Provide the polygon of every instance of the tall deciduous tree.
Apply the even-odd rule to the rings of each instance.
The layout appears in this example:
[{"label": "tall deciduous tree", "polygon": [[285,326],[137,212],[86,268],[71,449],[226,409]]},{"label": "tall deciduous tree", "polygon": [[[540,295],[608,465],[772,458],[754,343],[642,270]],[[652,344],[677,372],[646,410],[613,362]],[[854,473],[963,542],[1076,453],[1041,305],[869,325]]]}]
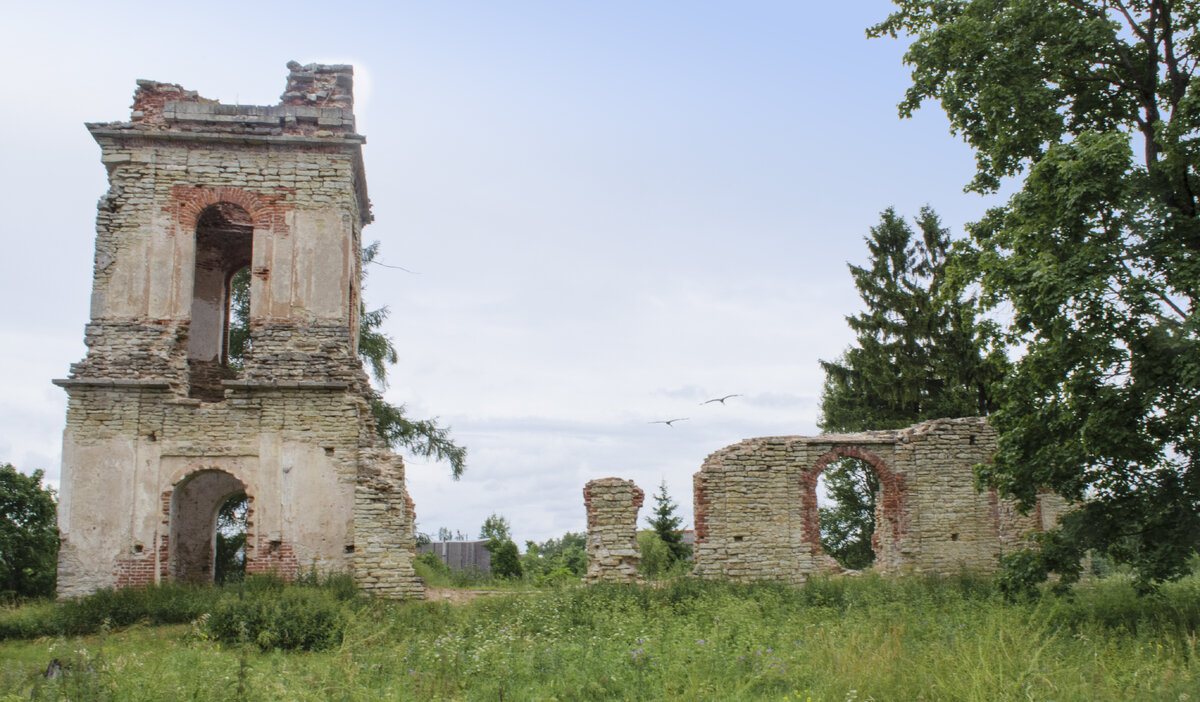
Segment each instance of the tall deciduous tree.
[{"label": "tall deciduous tree", "polygon": [[480,530],[479,538],[487,540],[490,546],[499,544],[512,539],[510,522],[505,517],[497,513],[494,513],[486,518]]},{"label": "tall deciduous tree", "polygon": [[1046,537],[1036,565],[1022,555],[1027,573],[1059,572],[1069,582],[1079,571],[1079,557],[1090,547],[1134,566],[1143,587],[1181,575],[1200,541],[1200,323],[1195,302],[1200,291],[1200,78],[1198,74],[1200,3],[1189,0],[897,0],[898,10],[868,33],[915,37],[906,55],[914,81],[899,109],[907,117],[927,99],[939,100],[953,127],[976,151],[978,169],[969,189],[991,192],[1005,176],[1025,175],[1022,190],[971,228],[972,246],[964,248],[964,268],[981,282],[986,304],[1012,303],[1009,340],[1025,350],[991,420],[1000,432],[998,455],[980,478],[1031,507],[1042,484],[1082,504]]},{"label": "tall deciduous tree", "polygon": [[55,592],[57,567],[58,535],[56,524],[56,507],[53,491],[41,485],[43,472],[39,470],[28,476],[17,471],[11,464],[0,465],[0,593],[26,597],[52,596]]},{"label": "tall deciduous tree", "polygon": [[[951,242],[935,211],[925,206],[916,219],[917,232],[890,207],[865,239],[870,256],[867,266],[848,265],[866,310],[846,319],[856,335],[856,344],[835,361],[821,361],[827,379],[822,393],[820,427],[827,433],[899,428],[930,418],[985,415],[996,408],[995,389],[1010,365],[995,341],[996,325],[976,318],[975,300],[949,280],[947,267]],[[834,506],[820,510],[823,549],[849,568],[865,568],[874,558],[871,546],[878,478],[851,458],[834,463],[823,475]]]}]

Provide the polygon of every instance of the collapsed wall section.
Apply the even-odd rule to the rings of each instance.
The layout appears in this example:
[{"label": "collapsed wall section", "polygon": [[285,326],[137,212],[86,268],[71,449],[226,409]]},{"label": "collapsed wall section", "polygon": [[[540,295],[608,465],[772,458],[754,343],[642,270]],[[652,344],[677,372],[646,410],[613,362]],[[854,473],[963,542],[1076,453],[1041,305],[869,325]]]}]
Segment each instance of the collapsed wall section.
[{"label": "collapsed wall section", "polygon": [[812,574],[841,570],[837,563],[821,549],[817,498],[819,477],[834,461],[852,459],[878,478],[874,537],[875,568],[884,573],[952,574],[964,569],[991,571],[1001,552],[1023,545],[1026,533],[1050,527],[1063,509],[1062,501],[1046,494],[1032,515],[1019,515],[1010,501],[998,499],[994,492],[979,493],[975,488],[973,466],[990,460],[996,449],[996,432],[981,418],[931,420],[902,430],[799,437],[766,437],[742,441],[710,455],[694,478],[696,541],[694,552],[696,575],[744,581],[769,580],[803,584]]},{"label": "collapsed wall section", "polygon": [[640,553],[637,542],[637,516],[644,499],[644,492],[632,481],[611,477],[587,482],[583,492],[587,516],[587,544],[588,564],[586,582],[639,582]]}]

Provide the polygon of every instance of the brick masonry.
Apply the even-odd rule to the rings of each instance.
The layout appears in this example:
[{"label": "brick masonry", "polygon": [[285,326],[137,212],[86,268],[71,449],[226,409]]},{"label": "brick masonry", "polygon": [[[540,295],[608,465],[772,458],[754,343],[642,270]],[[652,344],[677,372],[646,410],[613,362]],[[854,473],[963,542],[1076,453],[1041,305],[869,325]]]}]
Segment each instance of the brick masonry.
[{"label": "brick masonry", "polygon": [[640,557],[636,535],[637,516],[644,499],[644,492],[631,481],[614,478],[605,478],[587,482],[583,492],[587,518],[587,537],[586,548],[588,556],[586,582],[639,582],[641,578],[638,572]]},{"label": "brick masonry", "polygon": [[[389,597],[421,598],[423,589],[410,564],[415,550],[414,510],[404,484],[404,466],[375,433],[369,406],[372,391],[356,354],[361,277],[361,230],[371,219],[361,154],[364,138],[354,131],[352,67],[292,63],[283,99],[277,106],[223,105],[173,84],[139,80],[129,121],[88,124],[108,172],[109,188],[98,204],[91,313],[85,332],[86,354],[58,384],[69,392],[60,505],[59,594],[73,597],[102,587],[138,585],[170,578],[211,580],[211,540],[218,503],[240,489],[250,497],[246,570],[294,577],[301,569],[350,570],[365,589]],[[223,353],[228,315],[228,276],[246,264],[251,269],[250,350],[241,369],[226,366]]]},{"label": "brick masonry", "polygon": [[1019,515],[1011,502],[975,489],[973,466],[988,461],[996,450],[996,432],[981,418],[931,420],[902,430],[807,436],[751,438],[711,454],[694,477],[695,548],[696,575],[744,581],[771,580],[802,584],[812,574],[839,570],[838,565],[821,550],[816,496],[818,477],[832,461],[847,457],[860,460],[879,477],[875,536],[876,568],[890,574],[917,573],[952,574],[964,569],[992,571],[1000,554],[1025,544],[1026,533],[1051,527],[1066,506],[1059,497],[1045,493],[1031,515]]}]

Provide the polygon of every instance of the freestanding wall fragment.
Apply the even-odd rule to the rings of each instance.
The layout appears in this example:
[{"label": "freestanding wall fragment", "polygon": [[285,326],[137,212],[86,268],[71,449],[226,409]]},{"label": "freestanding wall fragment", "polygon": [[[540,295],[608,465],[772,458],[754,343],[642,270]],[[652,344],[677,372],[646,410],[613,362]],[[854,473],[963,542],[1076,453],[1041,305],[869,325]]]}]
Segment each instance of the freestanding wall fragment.
[{"label": "freestanding wall fragment", "polygon": [[[361,228],[371,220],[361,153],[364,138],[355,132],[351,66],[291,64],[284,100],[277,106],[224,105],[172,84],[139,80],[130,121],[86,125],[99,144],[111,187],[99,203],[91,312],[85,335],[88,353],[59,384],[69,395],[59,510],[61,542],[58,583],[61,596],[172,579],[212,582],[215,519],[222,501],[243,493],[248,500],[246,570],[293,576],[302,568],[352,570],[363,588],[388,596],[419,597],[423,591],[410,563],[415,545],[412,505],[405,490],[404,465],[377,437],[369,406],[371,391],[357,356],[361,279]],[[248,343],[240,364],[230,359],[232,278],[237,273],[249,274]]]},{"label": "freestanding wall fragment", "polygon": [[638,512],[643,503],[645,493],[631,481],[612,477],[587,482],[583,492],[587,515],[587,542],[588,566],[586,579],[589,583],[602,582],[638,582],[640,578],[638,571],[640,560],[636,531]]},{"label": "freestanding wall fragment", "polygon": [[998,555],[1022,544],[1026,533],[1051,527],[1066,506],[1059,497],[1045,493],[1033,513],[1020,516],[1009,501],[998,499],[996,493],[976,491],[972,466],[989,461],[996,450],[996,432],[981,418],[932,420],[901,430],[799,437],[769,437],[746,440],[711,454],[694,477],[695,543],[695,574],[741,581],[764,580],[804,583],[811,574],[837,569],[837,564],[820,547],[819,516],[816,500],[818,476],[834,461],[845,458],[858,459],[879,478],[874,535],[875,567],[882,572],[952,574],[964,569],[994,570]]}]

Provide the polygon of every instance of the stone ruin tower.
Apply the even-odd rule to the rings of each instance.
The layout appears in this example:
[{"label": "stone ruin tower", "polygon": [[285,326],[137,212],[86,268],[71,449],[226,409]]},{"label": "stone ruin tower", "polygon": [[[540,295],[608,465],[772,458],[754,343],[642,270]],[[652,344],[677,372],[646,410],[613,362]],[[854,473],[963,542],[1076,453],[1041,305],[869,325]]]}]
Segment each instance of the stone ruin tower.
[{"label": "stone ruin tower", "polygon": [[[99,202],[87,355],[56,383],[69,393],[61,481],[59,595],[172,580],[212,582],[216,515],[222,502],[243,492],[248,499],[246,571],[295,576],[300,569],[349,570],[364,589],[389,597],[422,597],[422,587],[411,566],[415,543],[413,507],[404,487],[404,465],[377,437],[369,406],[371,390],[357,355],[361,278],[361,228],[372,220],[360,151],[365,139],[354,131],[352,66],[290,63],[286,92],[277,106],[224,105],[172,84],[138,80],[130,121],[86,125],[100,146],[111,186]],[[249,344],[241,367],[229,360],[232,275],[245,269],[250,269]]]}]

